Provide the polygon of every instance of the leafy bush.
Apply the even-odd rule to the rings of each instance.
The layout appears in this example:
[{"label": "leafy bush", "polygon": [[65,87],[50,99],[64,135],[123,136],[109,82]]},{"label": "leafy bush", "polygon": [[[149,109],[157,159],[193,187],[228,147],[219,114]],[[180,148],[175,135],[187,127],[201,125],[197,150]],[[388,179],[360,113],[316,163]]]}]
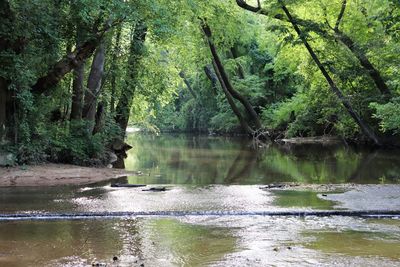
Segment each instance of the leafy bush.
[{"label": "leafy bush", "polygon": [[400,97],[394,99],[390,102],[385,104],[371,103],[370,106],[371,108],[375,109],[375,114],[374,112],[373,117],[379,119],[380,121],[380,128],[382,132],[391,132],[394,134],[400,134]]}]

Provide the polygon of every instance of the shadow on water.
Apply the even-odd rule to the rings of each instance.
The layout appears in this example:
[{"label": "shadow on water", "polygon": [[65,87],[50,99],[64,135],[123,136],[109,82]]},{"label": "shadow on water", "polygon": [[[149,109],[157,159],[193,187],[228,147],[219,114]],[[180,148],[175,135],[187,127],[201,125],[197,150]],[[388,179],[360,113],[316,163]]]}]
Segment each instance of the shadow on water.
[{"label": "shadow on water", "polygon": [[237,138],[198,136],[176,135],[165,135],[157,136],[138,134],[131,134],[126,141],[134,147],[128,153],[128,157],[125,161],[125,165],[128,170],[142,170],[144,175],[140,177],[130,177],[128,182],[135,183],[162,184],[266,184],[277,182],[328,183],[398,183],[400,179],[400,159],[398,151],[377,151],[359,150],[338,145],[326,146],[319,145],[293,146],[282,146],[272,145],[265,149],[254,149],[250,140]]}]

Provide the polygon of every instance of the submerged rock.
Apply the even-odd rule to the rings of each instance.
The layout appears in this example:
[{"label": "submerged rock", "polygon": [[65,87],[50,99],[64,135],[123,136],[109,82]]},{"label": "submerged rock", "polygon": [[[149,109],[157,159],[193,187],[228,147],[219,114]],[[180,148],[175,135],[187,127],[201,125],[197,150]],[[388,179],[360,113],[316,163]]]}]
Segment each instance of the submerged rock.
[{"label": "submerged rock", "polygon": [[128,184],[114,183],[116,184],[111,184],[111,187],[124,187],[131,188],[144,187],[147,185],[139,184]]},{"label": "submerged rock", "polygon": [[167,188],[165,187],[153,187],[148,189],[144,189],[141,191],[147,191],[156,192],[160,192],[167,191]]},{"label": "submerged rock", "polygon": [[272,189],[285,189],[295,187],[297,187],[301,184],[293,183],[278,183],[276,184],[269,184],[261,187],[259,188],[263,190]]}]

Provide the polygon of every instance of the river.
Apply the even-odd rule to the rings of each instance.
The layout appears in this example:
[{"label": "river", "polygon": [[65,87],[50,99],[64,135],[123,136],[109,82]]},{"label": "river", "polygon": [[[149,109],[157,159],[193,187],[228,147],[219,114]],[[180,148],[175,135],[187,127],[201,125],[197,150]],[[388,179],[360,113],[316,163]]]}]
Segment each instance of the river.
[{"label": "river", "polygon": [[[94,264],[113,266],[343,266],[400,266],[400,219],[390,218],[385,219],[338,216],[323,217],[273,216],[259,216],[256,212],[271,211],[293,211],[395,209],[400,206],[400,154],[395,151],[375,151],[355,149],[343,146],[271,146],[264,148],[254,149],[253,143],[239,138],[225,137],[175,135],[163,135],[157,136],[135,133],[129,135],[127,142],[133,146],[124,162],[127,169],[141,171],[141,175],[122,178],[117,181],[78,187],[28,188],[0,188],[1,213],[18,213],[31,214],[51,212],[92,212],[115,211],[140,212],[156,215],[89,220],[19,221],[0,221],[0,266],[90,266]],[[310,190],[261,190],[260,186],[280,182],[319,184],[334,183],[354,183],[356,188],[345,193],[341,191],[323,193]],[[141,188],[113,188],[110,183],[148,184],[147,189],[151,187],[165,187],[167,191],[159,192],[145,191]],[[180,213],[196,211],[197,215],[173,216]],[[210,211],[224,212],[228,215],[209,215]],[[157,215],[161,211],[170,215]],[[113,257],[119,258],[114,263]]]}]

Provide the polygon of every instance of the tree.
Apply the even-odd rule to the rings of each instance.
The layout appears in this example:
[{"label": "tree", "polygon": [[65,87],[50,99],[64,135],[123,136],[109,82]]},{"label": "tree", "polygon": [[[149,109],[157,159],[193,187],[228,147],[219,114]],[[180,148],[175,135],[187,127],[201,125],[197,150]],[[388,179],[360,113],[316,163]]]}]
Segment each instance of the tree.
[{"label": "tree", "polygon": [[[350,103],[346,98],[333,80],[328,72],[325,68],[316,54],[307,40],[305,35],[298,26],[297,21],[291,14],[282,0],[279,0],[279,4],[290,22],[315,63],[325,78],[330,87],[332,91],[338,98],[349,114],[359,126],[365,135],[373,141],[377,145],[382,145],[378,138],[375,134],[373,130],[368,126],[354,109]],[[335,27],[339,28],[340,22],[344,12],[344,8],[343,7]],[[250,11],[257,12],[261,9],[260,4],[255,11],[252,7]],[[238,5],[243,6],[243,1],[237,0]],[[250,10],[249,8],[246,9]]]},{"label": "tree", "polygon": [[[256,130],[262,129],[261,123],[257,114],[252,106],[249,101],[234,89],[231,83],[220,58],[218,54],[215,46],[212,40],[212,35],[211,30],[207,23],[203,21],[202,24],[202,28],[205,35],[213,58],[214,66],[216,70],[217,76],[220,75],[224,85],[222,87],[226,89],[232,97],[238,100],[243,106],[247,112],[250,119],[255,125]],[[249,129],[245,129],[247,133]]]},{"label": "tree", "polygon": [[147,27],[144,21],[139,21],[134,27],[132,31],[131,39],[130,44],[129,57],[127,65],[127,73],[125,85],[120,97],[118,104],[116,108],[116,115],[115,119],[124,133],[128,125],[131,107],[136,88],[136,84],[138,72],[137,66],[139,61],[145,52],[144,41],[145,43],[147,32]]}]

